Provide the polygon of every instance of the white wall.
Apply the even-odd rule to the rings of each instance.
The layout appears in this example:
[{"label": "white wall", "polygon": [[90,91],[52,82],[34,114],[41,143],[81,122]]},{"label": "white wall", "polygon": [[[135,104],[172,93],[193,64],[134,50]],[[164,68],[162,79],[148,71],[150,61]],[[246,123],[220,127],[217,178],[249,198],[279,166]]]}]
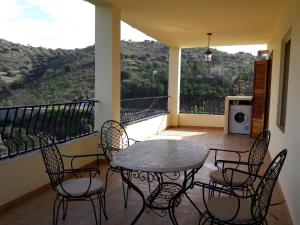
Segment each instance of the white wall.
[{"label": "white wall", "polygon": [[163,131],[167,128],[168,124],[168,115],[166,114],[167,115],[163,115],[149,119],[130,125],[129,125],[125,128],[130,139],[131,138],[142,141],[149,138]]},{"label": "white wall", "polygon": [[217,127],[223,128],[224,126],[224,115],[220,115],[200,114],[188,114],[180,113],[178,118],[179,122],[179,126],[190,126]]},{"label": "white wall", "polygon": [[[273,50],[272,86],[271,91],[270,118],[270,128],[272,135],[269,149],[273,158],[282,148],[288,148],[288,155],[287,160],[280,176],[280,182],[292,216],[294,224],[300,224],[300,191],[300,165],[300,99],[300,44],[300,0],[287,0],[284,6],[281,14],[276,24],[276,27],[271,35],[271,40],[268,44],[270,50]],[[278,97],[279,78],[280,70],[281,40],[291,27],[291,44],[290,67],[288,86],[287,113],[286,125],[284,134],[277,126],[276,120]]]}]

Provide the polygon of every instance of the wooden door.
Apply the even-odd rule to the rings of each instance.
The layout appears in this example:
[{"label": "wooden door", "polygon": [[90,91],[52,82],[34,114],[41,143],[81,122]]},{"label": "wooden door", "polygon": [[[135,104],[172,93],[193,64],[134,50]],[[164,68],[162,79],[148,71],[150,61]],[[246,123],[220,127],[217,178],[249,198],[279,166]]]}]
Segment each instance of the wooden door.
[{"label": "wooden door", "polygon": [[251,137],[255,138],[265,127],[264,126],[266,125],[265,120],[269,117],[265,114],[268,113],[266,109],[267,105],[266,106],[268,95],[267,89],[268,79],[268,67],[269,63],[268,60],[264,60],[260,61],[256,61],[254,67],[253,93],[252,108],[252,118],[251,133]]}]

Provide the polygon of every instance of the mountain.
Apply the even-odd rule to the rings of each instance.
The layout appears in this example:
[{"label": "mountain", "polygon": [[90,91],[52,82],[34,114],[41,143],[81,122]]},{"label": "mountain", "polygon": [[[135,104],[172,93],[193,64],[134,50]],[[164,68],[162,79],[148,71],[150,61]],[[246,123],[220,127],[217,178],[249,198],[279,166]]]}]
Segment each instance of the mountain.
[{"label": "mountain", "polygon": [[[55,102],[67,102],[76,100],[93,98],[94,94],[94,63],[95,50],[93,45],[82,49],[68,50],[26,46],[0,39],[0,105],[5,106],[52,103]],[[121,41],[121,60],[122,98],[143,97],[150,96],[167,95],[168,69],[168,48],[160,43],[151,41],[137,42],[133,42]],[[234,90],[234,86],[236,81],[240,76],[248,82],[247,86],[251,85],[252,68],[254,56],[245,53],[229,54],[215,50],[213,50],[213,63],[209,66],[203,62],[202,58],[206,49],[184,49],[182,52],[182,87],[181,91],[183,95],[206,94],[211,94],[217,90],[208,90],[209,88],[214,89],[216,81],[221,88]],[[205,88],[201,87],[206,84]],[[198,92],[201,88],[202,92]]]}]

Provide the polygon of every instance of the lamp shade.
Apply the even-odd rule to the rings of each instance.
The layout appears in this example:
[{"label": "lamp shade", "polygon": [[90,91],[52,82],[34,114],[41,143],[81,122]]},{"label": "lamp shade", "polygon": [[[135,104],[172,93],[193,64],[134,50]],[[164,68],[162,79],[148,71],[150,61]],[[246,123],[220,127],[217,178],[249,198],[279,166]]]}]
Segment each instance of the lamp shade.
[{"label": "lamp shade", "polygon": [[212,53],[208,47],[207,51],[206,51],[204,56],[205,56],[204,60],[206,63],[210,63],[212,59]]}]

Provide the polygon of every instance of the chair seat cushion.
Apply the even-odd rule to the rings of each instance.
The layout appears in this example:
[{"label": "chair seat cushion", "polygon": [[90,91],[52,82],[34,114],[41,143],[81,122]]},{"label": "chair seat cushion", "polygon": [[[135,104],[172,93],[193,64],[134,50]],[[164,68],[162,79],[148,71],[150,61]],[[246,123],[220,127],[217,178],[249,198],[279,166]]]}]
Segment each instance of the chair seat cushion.
[{"label": "chair seat cushion", "polygon": [[[215,170],[210,173],[210,175],[209,175],[211,180],[219,184],[225,185],[228,186],[228,182],[232,182],[231,181],[232,172],[227,170],[224,174],[223,174],[222,170]],[[235,186],[242,186],[246,182],[249,177],[249,175],[237,171],[233,173],[232,185]],[[224,180],[224,175],[227,179],[227,182]]]},{"label": "chair seat cushion", "polygon": [[[232,218],[237,211],[238,209],[238,202],[237,198],[221,197],[217,198],[213,198],[207,201],[207,208],[214,218],[216,218],[222,221],[227,221]],[[231,222],[231,223],[235,224],[245,224],[253,222],[254,220],[252,216],[251,209],[251,200],[249,199],[240,199],[240,207],[237,215]]]},{"label": "chair seat cushion", "polygon": [[90,188],[89,187],[90,182],[90,178],[75,178],[73,179],[66,180],[61,183],[62,184],[57,186],[57,190],[61,195],[68,196],[78,197],[84,195],[92,195],[103,191],[104,187],[103,182],[95,178],[92,178]]}]

